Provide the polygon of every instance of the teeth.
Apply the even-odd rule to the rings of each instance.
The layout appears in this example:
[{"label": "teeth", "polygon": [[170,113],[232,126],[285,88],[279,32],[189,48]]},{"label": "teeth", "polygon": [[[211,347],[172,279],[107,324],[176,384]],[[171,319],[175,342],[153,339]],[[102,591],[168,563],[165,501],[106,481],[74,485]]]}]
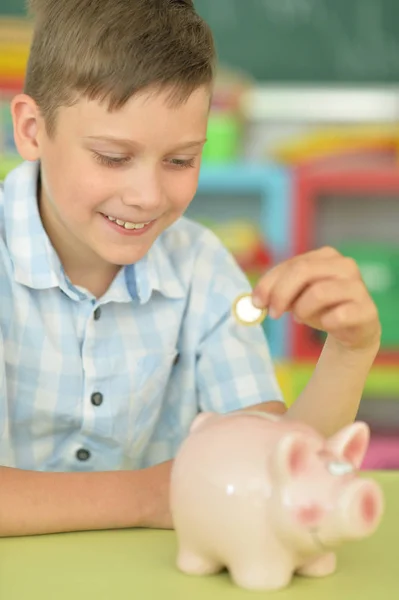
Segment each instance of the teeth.
[{"label": "teeth", "polygon": [[107,216],[108,219],[112,222],[116,222],[116,224],[123,227],[128,230],[141,229],[142,229],[151,222],[137,224],[130,222],[125,222],[116,218],[111,216]]},{"label": "teeth", "polygon": [[129,222],[125,222],[124,224],[124,228],[129,230],[136,229],[141,229],[145,227],[145,224],[136,224]]}]

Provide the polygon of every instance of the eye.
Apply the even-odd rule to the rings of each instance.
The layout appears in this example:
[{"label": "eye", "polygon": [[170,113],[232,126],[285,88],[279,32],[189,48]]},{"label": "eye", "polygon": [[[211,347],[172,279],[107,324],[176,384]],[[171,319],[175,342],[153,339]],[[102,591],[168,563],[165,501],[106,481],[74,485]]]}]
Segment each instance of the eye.
[{"label": "eye", "polygon": [[93,152],[93,155],[96,161],[103,166],[106,166],[111,168],[125,165],[130,161],[130,157],[112,157],[100,154],[96,152]]},{"label": "eye", "polygon": [[188,159],[180,159],[174,158],[169,160],[169,164],[177,169],[193,168],[195,165],[195,160],[194,158]]}]

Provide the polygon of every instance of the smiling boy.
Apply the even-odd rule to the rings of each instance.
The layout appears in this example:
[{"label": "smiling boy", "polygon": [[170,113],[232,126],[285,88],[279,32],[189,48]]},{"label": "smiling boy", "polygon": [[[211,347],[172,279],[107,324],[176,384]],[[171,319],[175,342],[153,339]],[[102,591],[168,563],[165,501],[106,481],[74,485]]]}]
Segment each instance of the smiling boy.
[{"label": "smiling boy", "polygon": [[191,0],[32,0],[36,23],[24,91],[11,102],[16,144],[25,162],[7,177],[1,197],[0,280],[1,290],[0,339],[0,535],[24,535],[62,531],[131,527],[173,527],[169,511],[169,479],[173,458],[199,410],[227,411],[255,408],[305,420],[327,436],[355,418],[364,383],[379,347],[380,327],[377,313],[355,264],[328,247],[283,262],[262,277],[253,296],[276,317],[288,310],[305,323],[330,334],[310,383],[286,412],[261,327],[239,327],[230,316],[235,296],[249,289],[248,282],[226,250],[210,232],[182,216],[196,192],[214,78],[214,44],[208,27],[196,13]]}]

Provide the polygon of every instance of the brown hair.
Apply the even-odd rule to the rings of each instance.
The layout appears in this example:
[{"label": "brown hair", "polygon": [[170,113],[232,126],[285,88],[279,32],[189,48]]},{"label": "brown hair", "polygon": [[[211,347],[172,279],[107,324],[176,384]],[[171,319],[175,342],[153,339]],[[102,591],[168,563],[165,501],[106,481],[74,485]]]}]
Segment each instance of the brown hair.
[{"label": "brown hair", "polygon": [[211,85],[214,77],[215,48],[210,28],[194,10],[193,0],[27,0],[35,18],[33,37],[27,69],[24,91],[35,100],[44,118],[49,134],[54,130],[56,112],[59,107],[71,105],[81,96],[108,102],[109,111],[121,108],[135,93],[146,88],[171,89],[171,102],[184,102],[193,91],[202,85]]}]

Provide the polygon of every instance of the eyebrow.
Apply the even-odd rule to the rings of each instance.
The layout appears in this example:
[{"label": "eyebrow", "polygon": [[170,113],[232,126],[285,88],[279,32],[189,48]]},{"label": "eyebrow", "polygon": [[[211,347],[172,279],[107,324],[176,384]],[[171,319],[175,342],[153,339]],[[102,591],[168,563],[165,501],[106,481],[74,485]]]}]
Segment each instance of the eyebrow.
[{"label": "eyebrow", "polygon": [[[85,139],[96,141],[105,142],[111,142],[111,143],[130,148],[136,146],[142,146],[137,142],[124,138],[120,138],[112,136],[87,136]],[[171,151],[175,151],[198,146],[202,145],[208,140],[204,139],[199,140],[195,140],[184,142],[174,147]]]}]

